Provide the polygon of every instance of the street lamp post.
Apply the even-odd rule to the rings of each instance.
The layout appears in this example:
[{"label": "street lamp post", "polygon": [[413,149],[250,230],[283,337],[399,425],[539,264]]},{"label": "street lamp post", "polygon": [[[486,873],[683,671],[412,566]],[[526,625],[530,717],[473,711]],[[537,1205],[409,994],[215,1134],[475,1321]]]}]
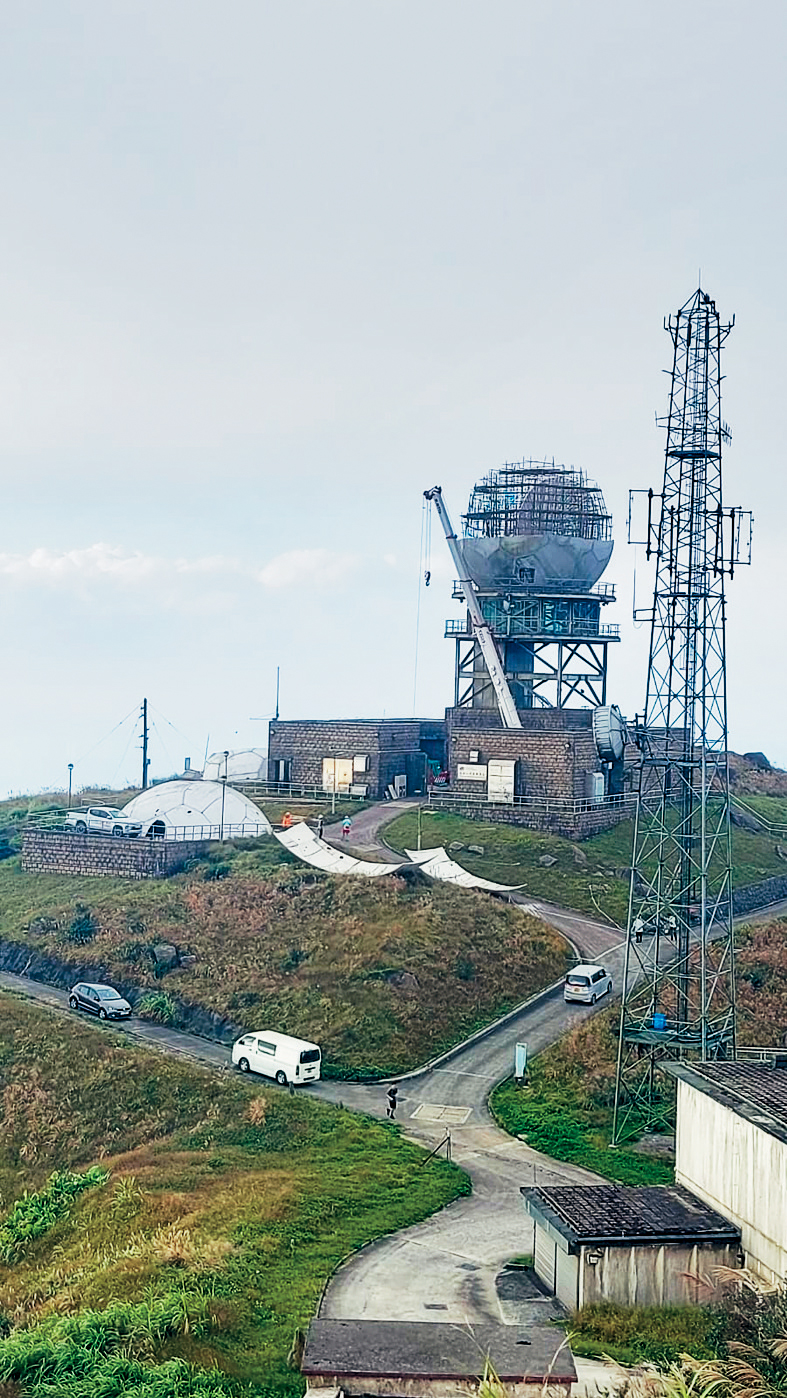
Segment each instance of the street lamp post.
[{"label": "street lamp post", "polygon": [[70,810],[72,799],[72,777],[74,765],[73,763],[68,763],[69,780],[68,789],[68,806]]},{"label": "street lamp post", "polygon": [[225,765],[225,769],[222,780],[221,822],[220,831],[220,841],[223,842],[224,836],[224,824],[225,802],[229,751],[225,750],[224,755]]}]

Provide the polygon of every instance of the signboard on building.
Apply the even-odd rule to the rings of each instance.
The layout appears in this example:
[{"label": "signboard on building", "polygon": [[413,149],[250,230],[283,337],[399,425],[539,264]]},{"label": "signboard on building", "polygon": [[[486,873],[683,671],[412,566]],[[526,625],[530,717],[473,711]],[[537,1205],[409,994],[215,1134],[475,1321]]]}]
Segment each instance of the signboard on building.
[{"label": "signboard on building", "polygon": [[456,770],[456,778],[460,781],[472,781],[482,783],[486,783],[487,779],[487,766],[484,764],[468,764],[458,763]]},{"label": "signboard on building", "polygon": [[514,798],[515,776],[515,760],[510,760],[497,759],[488,761],[488,799],[490,803],[505,804],[513,804]]}]

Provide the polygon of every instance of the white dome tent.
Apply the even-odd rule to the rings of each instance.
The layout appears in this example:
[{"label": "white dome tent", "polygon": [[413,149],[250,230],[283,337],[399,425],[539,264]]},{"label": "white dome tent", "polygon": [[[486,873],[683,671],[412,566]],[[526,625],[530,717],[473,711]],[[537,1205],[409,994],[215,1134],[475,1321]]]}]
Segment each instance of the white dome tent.
[{"label": "white dome tent", "polygon": [[226,761],[226,772],[224,752],[213,753],[206,760],[203,775],[204,780],[219,781],[226,775],[229,780],[240,781],[267,781],[267,751],[260,749],[229,751]]},{"label": "white dome tent", "polygon": [[271,826],[263,812],[241,793],[223,782],[184,780],[180,779],[153,785],[131,800],[124,808],[124,814],[142,823],[142,836],[153,835],[171,839],[194,839],[247,838],[271,833]]}]

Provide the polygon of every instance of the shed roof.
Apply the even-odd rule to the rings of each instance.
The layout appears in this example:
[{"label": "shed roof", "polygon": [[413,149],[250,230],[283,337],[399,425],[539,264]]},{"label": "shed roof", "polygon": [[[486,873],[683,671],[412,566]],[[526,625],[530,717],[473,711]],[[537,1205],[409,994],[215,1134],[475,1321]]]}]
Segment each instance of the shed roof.
[{"label": "shed roof", "polygon": [[741,1062],[700,1062],[689,1065],[677,1064],[663,1065],[673,1076],[717,1101],[741,1117],[787,1144],[787,1067]]},{"label": "shed roof", "polygon": [[575,1382],[576,1370],[562,1331],[552,1326],[476,1325],[472,1328],[440,1322],[419,1322],[316,1319],[310,1323],[301,1368],[306,1377],[337,1378],[361,1377],[419,1379],[479,1379],[487,1354],[501,1379],[508,1382],[542,1382],[549,1376],[553,1382]]},{"label": "shed roof", "polygon": [[603,1185],[525,1188],[521,1190],[528,1212],[537,1219],[548,1224],[568,1241],[571,1248],[584,1244],[675,1242],[737,1242],[741,1231],[683,1187]]}]

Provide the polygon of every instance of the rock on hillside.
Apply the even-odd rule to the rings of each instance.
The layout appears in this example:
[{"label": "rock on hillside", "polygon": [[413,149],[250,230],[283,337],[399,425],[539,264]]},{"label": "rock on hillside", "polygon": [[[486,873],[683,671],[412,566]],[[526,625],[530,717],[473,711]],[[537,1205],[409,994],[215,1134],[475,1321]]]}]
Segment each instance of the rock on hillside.
[{"label": "rock on hillside", "polygon": [[729,760],[731,788],[739,796],[754,795],[787,796],[787,771],[772,766],[763,753],[753,752],[743,755],[730,752],[728,756]]}]

